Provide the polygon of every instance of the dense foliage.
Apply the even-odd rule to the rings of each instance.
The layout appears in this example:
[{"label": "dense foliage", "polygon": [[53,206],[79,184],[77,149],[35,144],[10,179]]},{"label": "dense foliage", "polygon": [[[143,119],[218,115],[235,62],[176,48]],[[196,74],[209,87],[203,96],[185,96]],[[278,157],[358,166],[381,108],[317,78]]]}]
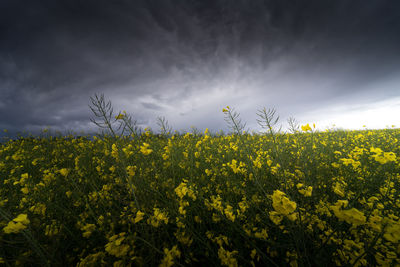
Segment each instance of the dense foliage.
[{"label": "dense foliage", "polygon": [[132,137],[76,138],[23,138],[2,144],[0,150],[0,262],[8,266],[31,265],[126,266],[219,265],[238,266],[320,266],[339,265],[369,266],[373,265],[388,266],[400,265],[400,189],[400,129],[314,132],[304,125],[302,133],[289,134],[227,135],[194,134],[160,136],[147,131]]}]

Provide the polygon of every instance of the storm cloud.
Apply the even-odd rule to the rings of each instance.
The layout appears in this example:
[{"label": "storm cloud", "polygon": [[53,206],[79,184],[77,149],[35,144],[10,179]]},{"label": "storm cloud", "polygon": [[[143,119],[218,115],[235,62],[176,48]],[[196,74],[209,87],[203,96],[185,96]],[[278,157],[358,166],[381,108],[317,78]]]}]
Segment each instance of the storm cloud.
[{"label": "storm cloud", "polygon": [[[235,107],[251,129],[257,130],[256,110],[263,107],[275,107],[283,119],[291,115],[303,122],[316,122],[323,126],[334,124],[344,127],[359,127],[363,124],[381,128],[384,123],[397,124],[399,119],[389,115],[400,111],[400,3],[394,0],[348,1],[343,0],[309,1],[292,0],[266,1],[193,0],[137,1],[118,0],[54,1],[46,0],[38,1],[2,0],[0,6],[0,128],[15,132],[29,131],[35,132],[48,126],[56,130],[93,131],[94,127],[89,120],[92,115],[88,106],[94,93],[102,93],[111,100],[115,108],[131,113],[143,127],[150,126],[156,128],[156,116],[165,116],[174,129],[209,128],[214,131],[221,129],[226,130],[221,109],[227,105]],[[380,114],[375,119],[371,114]]]}]

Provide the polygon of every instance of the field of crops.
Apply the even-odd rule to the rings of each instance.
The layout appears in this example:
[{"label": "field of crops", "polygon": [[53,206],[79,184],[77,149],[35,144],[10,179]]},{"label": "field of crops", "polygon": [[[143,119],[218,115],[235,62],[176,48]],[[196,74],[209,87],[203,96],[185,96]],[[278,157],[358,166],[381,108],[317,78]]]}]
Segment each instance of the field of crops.
[{"label": "field of crops", "polygon": [[302,132],[293,134],[211,135],[207,132],[195,134],[156,135],[148,131],[134,137],[75,138],[69,137],[23,138],[2,144],[0,148],[0,263],[9,266],[19,265],[54,266],[173,266],[336,266],[400,266],[400,164],[400,129],[316,132],[305,126]]}]

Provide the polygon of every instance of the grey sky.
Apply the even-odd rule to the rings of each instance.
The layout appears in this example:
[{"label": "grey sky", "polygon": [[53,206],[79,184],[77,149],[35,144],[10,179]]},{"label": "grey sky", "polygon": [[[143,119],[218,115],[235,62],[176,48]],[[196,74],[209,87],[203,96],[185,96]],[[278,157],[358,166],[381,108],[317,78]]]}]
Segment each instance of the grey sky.
[{"label": "grey sky", "polygon": [[386,124],[400,124],[398,116],[392,115],[400,112],[400,2],[393,0],[350,1],[346,0],[276,1],[183,0],[137,1],[118,0],[54,1],[2,0],[0,6],[0,129],[8,128],[10,132],[36,131],[47,126],[55,130],[91,131],[96,128],[90,123],[89,97],[101,92],[113,102],[115,109],[128,111],[144,126],[156,127],[156,116],[165,116],[174,129],[209,128],[213,130],[226,129],[221,110],[227,105],[234,106],[251,129],[258,130],[255,111],[263,107],[275,107],[283,119],[293,116],[303,123],[316,122],[321,128],[335,123],[338,127],[357,128],[364,124],[371,127],[382,127]]}]

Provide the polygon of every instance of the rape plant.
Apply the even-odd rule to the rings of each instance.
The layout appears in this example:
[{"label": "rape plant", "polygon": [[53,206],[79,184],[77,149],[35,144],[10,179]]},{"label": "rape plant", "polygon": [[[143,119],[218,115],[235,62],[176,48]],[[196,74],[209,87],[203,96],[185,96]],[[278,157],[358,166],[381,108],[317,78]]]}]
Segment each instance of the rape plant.
[{"label": "rape plant", "polygon": [[299,124],[294,117],[289,117],[287,120],[289,127],[289,132],[291,132],[293,134],[298,133],[300,131],[300,127]]},{"label": "rape plant", "polygon": [[122,128],[123,126],[123,129],[121,135],[122,136],[124,135],[124,131],[126,130],[129,131],[129,135],[132,137],[136,137],[140,135],[142,130],[141,130],[136,119],[133,119],[131,115],[126,113],[126,111],[123,111],[123,113],[120,112],[116,117],[119,121]]},{"label": "rape plant", "polygon": [[[121,137],[124,135],[125,131],[129,131],[131,136],[137,136],[140,132],[140,128],[138,125],[136,120],[133,120],[131,115],[127,114],[126,111],[120,112],[114,117],[114,110],[111,101],[106,102],[104,98],[104,93],[99,96],[95,93],[94,97],[90,97],[92,105],[88,106],[97,118],[91,118],[90,120],[101,129],[106,131],[110,133],[114,137]],[[118,123],[118,126],[113,126]],[[117,133],[120,132],[120,134]],[[104,134],[101,135],[104,136]]]},{"label": "rape plant", "polygon": [[262,108],[264,109],[259,110],[257,114],[258,117],[257,122],[261,127],[262,128],[267,130],[269,134],[273,136],[281,131],[282,127],[281,125],[278,130],[277,128],[276,130],[276,126],[279,120],[279,116],[276,115],[276,111],[274,108],[266,110],[266,108]]},{"label": "rape plant", "polygon": [[168,120],[165,119],[167,118],[160,116],[162,117],[157,117],[157,125],[159,126],[161,135],[166,136],[170,135],[172,131],[172,127],[169,125]]},{"label": "rape plant", "polygon": [[230,108],[228,105],[226,108],[223,108],[223,113],[225,114],[225,118],[224,118],[228,125],[228,126],[232,131],[234,133],[238,135],[242,135],[245,128],[246,127],[246,123],[245,122],[244,124],[240,118],[240,113],[236,112],[234,108]]},{"label": "rape plant", "polygon": [[113,124],[115,124],[118,120],[120,118],[119,115],[114,118],[113,113],[113,108],[111,102],[111,101],[106,102],[102,93],[99,97],[96,93],[95,96],[90,98],[92,105],[91,107],[89,104],[89,107],[96,117],[100,119],[97,120],[92,118],[89,120],[102,129],[105,129],[110,131],[112,135],[112,136],[116,137],[117,135],[116,131],[120,129],[121,125],[117,128],[119,129],[114,129]]}]

